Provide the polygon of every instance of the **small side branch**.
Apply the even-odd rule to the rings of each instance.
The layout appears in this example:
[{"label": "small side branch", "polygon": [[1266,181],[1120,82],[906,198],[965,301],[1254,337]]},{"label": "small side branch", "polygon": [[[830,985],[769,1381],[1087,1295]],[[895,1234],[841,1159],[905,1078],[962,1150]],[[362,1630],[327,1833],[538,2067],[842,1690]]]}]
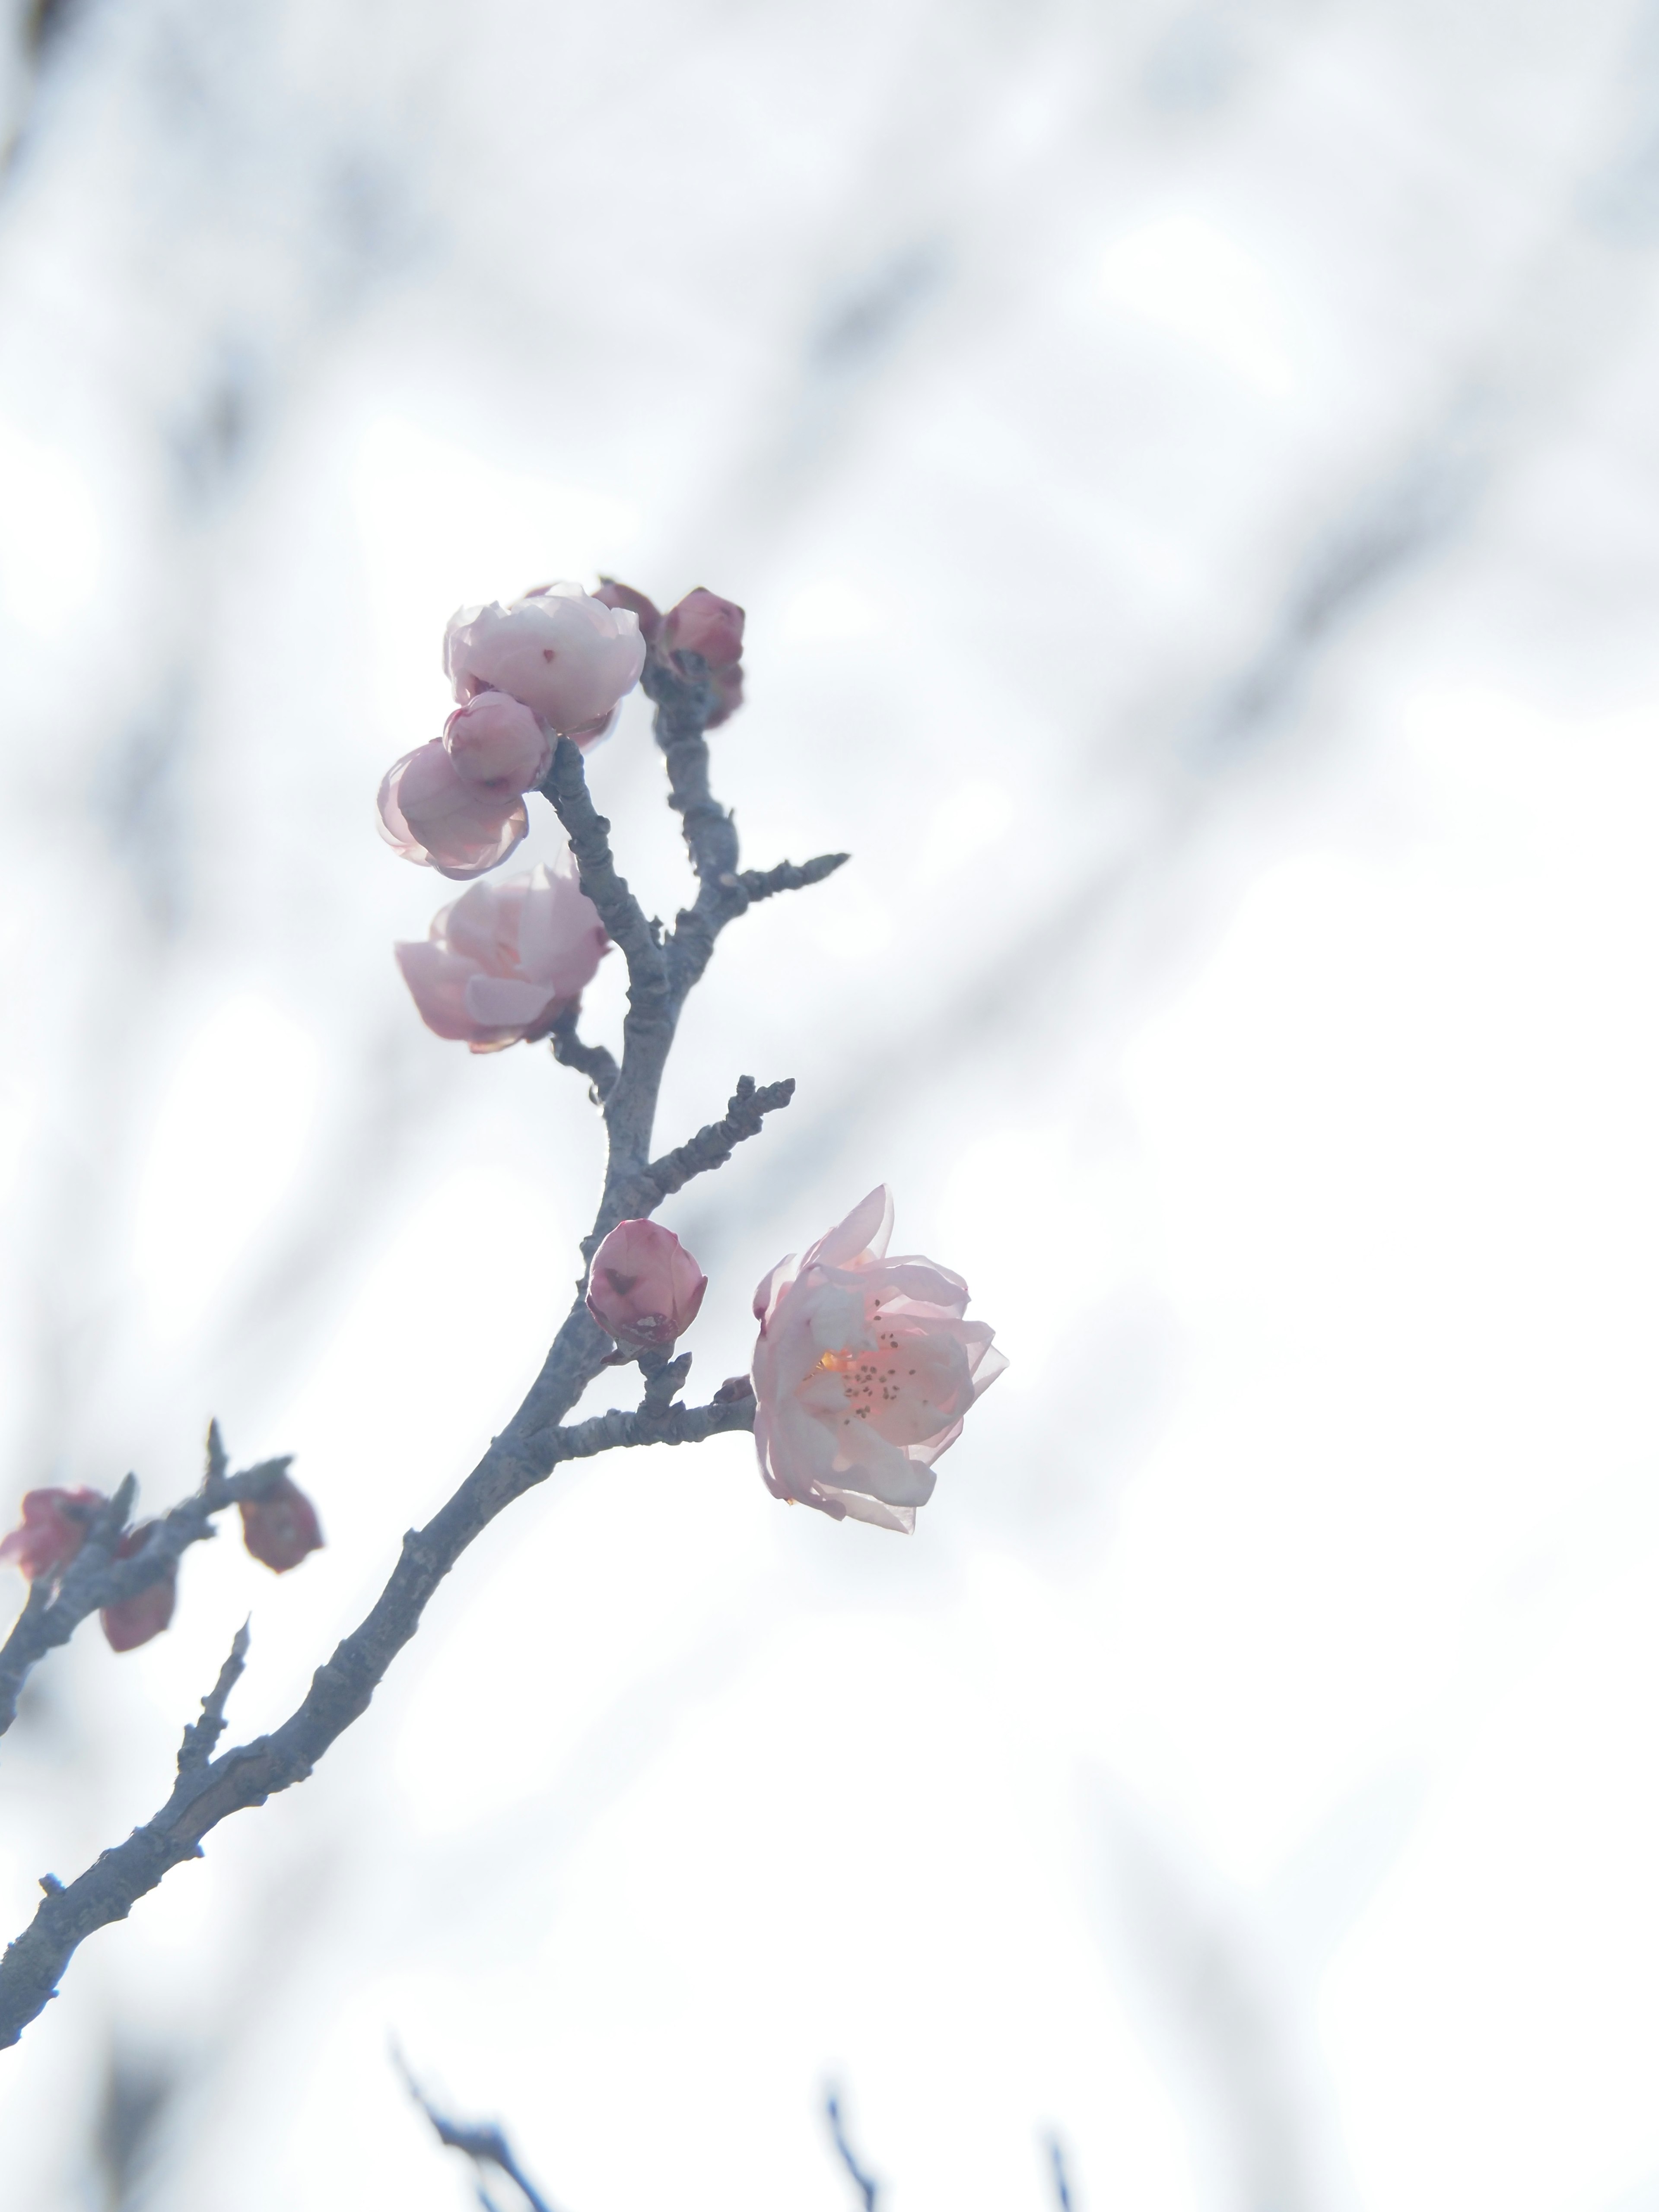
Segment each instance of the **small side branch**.
[{"label": "small side branch", "polygon": [[783,891],[809,887],[825,879],[846,863],[851,855],[844,853],[822,854],[803,864],[783,861],[767,870],[743,870],[735,878],[750,904]]},{"label": "small side branch", "polygon": [[250,1624],[246,1620],[234,1636],[229,1654],[222,1668],[213,1688],[202,1701],[202,1720],[186,1726],[178,1756],[177,1771],[180,1777],[205,1765],[226,1726],[225,1708],[230,1692],[244,1669],[250,1638]]},{"label": "small side branch", "polygon": [[38,1583],[0,1650],[0,1734],[11,1725],[24,1681],[33,1666],[51,1650],[66,1643],[88,1616],[137,1594],[173,1572],[185,1548],[215,1535],[214,1516],[234,1504],[263,1498],[281,1480],[291,1462],[291,1455],[267,1461],[234,1475],[225,1473],[227,1461],[216,1423],[210,1428],[207,1472],[201,1488],[152,1525],[143,1547],[125,1560],[114,1558],[137,1493],[137,1480],[129,1474],[96,1518],[54,1592]]},{"label": "small side branch", "polygon": [[1063,2148],[1058,2136],[1051,2136],[1048,2140],[1047,2147],[1049,2157],[1052,2180],[1058,2212],[1073,2212],[1073,2203]]},{"label": "small side branch", "polygon": [[758,1088],[751,1076],[741,1077],[722,1118],[702,1127],[685,1144],[651,1162],[637,1177],[618,1189],[615,1199],[622,1208],[617,1218],[645,1217],[696,1176],[726,1164],[738,1145],[759,1133],[766,1115],[788,1105],[796,1086],[792,1078]]},{"label": "small side branch", "polygon": [[[472,2160],[476,2169],[493,2166],[514,2183],[532,2212],[554,2212],[550,2204],[529,2179],[516,2160],[498,2123],[464,2124],[447,2118],[436,2109],[420,2087],[402,2054],[394,2045],[392,2057],[415,2102],[420,2106],[443,2146],[458,2149]],[[491,2203],[479,2178],[479,2196],[483,2205]]]}]

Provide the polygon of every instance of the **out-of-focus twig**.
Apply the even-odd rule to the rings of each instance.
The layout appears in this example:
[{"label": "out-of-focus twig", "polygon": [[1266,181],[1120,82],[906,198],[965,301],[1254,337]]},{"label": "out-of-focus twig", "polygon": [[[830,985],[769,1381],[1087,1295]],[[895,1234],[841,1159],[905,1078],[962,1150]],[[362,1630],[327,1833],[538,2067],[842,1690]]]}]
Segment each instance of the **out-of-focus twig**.
[{"label": "out-of-focus twig", "polygon": [[850,2145],[843,2123],[838,2090],[832,2088],[826,2093],[824,2108],[836,2152],[861,2197],[866,2212],[875,2212],[880,2185],[863,2167]]},{"label": "out-of-focus twig", "polygon": [[[414,2100],[418,2104],[443,2145],[461,2151],[473,2161],[476,2170],[492,2165],[513,2181],[522,2194],[532,2212],[553,2212],[553,2208],[522,2171],[498,2123],[462,2124],[446,2118],[434,2106],[419,2086],[400,2051],[393,2045],[392,2055]],[[488,2208],[493,2203],[479,2175],[478,2185],[480,2202]]]}]

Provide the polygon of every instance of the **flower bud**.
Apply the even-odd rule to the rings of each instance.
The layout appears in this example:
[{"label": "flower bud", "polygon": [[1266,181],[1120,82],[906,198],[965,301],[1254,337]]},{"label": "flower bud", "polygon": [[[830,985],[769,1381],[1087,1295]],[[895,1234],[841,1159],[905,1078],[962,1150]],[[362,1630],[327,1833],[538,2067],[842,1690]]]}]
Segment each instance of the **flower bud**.
[{"label": "flower bud", "polygon": [[708,680],[719,702],[705,726],[716,727],[743,703],[743,675],[741,665],[744,612],[741,607],[700,586],[686,595],[665,617],[653,649],[661,656],[695,652],[707,665]]},{"label": "flower bud", "polygon": [[[164,1631],[171,1621],[176,1603],[177,1560],[169,1561],[163,1574],[140,1591],[100,1611],[100,1621],[111,1649],[121,1653],[138,1647]],[[147,1522],[136,1525],[123,1536],[114,1554],[118,1560],[133,1557],[142,1549],[155,1523]]]},{"label": "flower bud", "polygon": [[396,762],[381,784],[378,801],[381,834],[403,856],[458,881],[479,876],[504,861],[528,832],[527,814],[520,794],[486,783],[468,781],[459,773],[442,739],[434,739]]},{"label": "flower bud", "polygon": [[595,1320],[619,1343],[643,1350],[671,1345],[695,1321],[708,1283],[697,1264],[673,1234],[651,1220],[635,1219],[621,1222],[605,1237],[594,1257],[586,1302]]},{"label": "flower bud", "polygon": [[61,1573],[78,1553],[92,1518],[108,1502],[103,1494],[92,1487],[43,1488],[26,1492],[21,1501],[21,1524],[0,1540],[0,1562],[12,1563],[29,1581]]},{"label": "flower bud", "polygon": [[274,1571],[281,1574],[297,1565],[310,1553],[324,1546],[316,1509],[301,1489],[284,1474],[263,1498],[240,1502],[245,1545],[250,1554]]},{"label": "flower bud", "polygon": [[520,796],[540,782],[551,758],[551,745],[535,714],[521,702],[496,690],[483,690],[457,708],[446,723],[442,742],[457,773],[467,783],[493,787],[500,795]]}]

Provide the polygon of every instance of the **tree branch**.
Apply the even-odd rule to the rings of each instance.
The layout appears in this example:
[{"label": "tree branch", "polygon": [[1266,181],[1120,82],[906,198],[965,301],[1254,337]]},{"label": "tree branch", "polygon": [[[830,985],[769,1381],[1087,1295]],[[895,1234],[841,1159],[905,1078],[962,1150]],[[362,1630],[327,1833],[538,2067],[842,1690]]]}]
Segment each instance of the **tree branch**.
[{"label": "tree branch", "polygon": [[[666,1402],[684,1376],[678,1360],[648,1374],[642,1405],[565,1428],[565,1417],[613,1355],[612,1343],[582,1303],[586,1273],[531,1389],[503,1431],[425,1528],[408,1533],[381,1596],[316,1673],[303,1701],[275,1731],[198,1762],[192,1753],[161,1811],[65,1887],[51,1880],[33,1921],[0,1957],[0,2048],[13,2043],[50,2000],[77,1945],[96,1929],[121,1917],[174,1866],[200,1854],[203,1838],[222,1820],[299,1782],[366,1707],[397,1654],[417,1630],[426,1602],[470,1543],[504,1508],[564,1461],[629,1445],[688,1443],[754,1426],[753,1394],[736,1377],[702,1407]],[[621,1064],[604,1097],[608,1154],[605,1186],[586,1253],[628,1212],[622,1201],[641,1177],[660,1175],[673,1187],[719,1162],[781,1098],[781,1085],[735,1096],[726,1118],[652,1166],[649,1146],[664,1067],[685,997],[703,970],[719,930],[755,896],[827,873],[838,857],[765,874],[753,894],[738,876],[736,827],[710,794],[704,730],[715,694],[691,675],[647,674],[671,787],[700,884],[696,901],[666,945],[613,863],[607,823],[592,804],[578,748],[561,738],[543,786],[569,837],[582,887],[626,958],[630,984]],[[203,1493],[174,1510],[134,1560],[108,1568],[110,1594],[125,1595],[155,1577],[167,1547],[209,1533],[207,1516],[257,1477],[280,1474],[286,1462],[228,1477],[215,1431]],[[56,1600],[19,1621],[31,1650],[70,1589],[68,1574]],[[84,1609],[108,1601],[102,1583]]]},{"label": "tree branch", "polygon": [[[50,2000],[77,1945],[97,1929],[121,1917],[172,1869],[201,1854],[202,1838],[221,1820],[305,1779],[337,1737],[365,1711],[394,1656],[414,1634],[426,1601],[468,1543],[514,1498],[544,1480],[557,1464],[614,1449],[702,1442],[711,1435],[753,1429],[753,1398],[718,1398],[706,1406],[622,1408],[533,1438],[524,1437],[516,1419],[426,1528],[405,1534],[397,1566],[371,1613],[317,1671],[302,1704],[276,1731],[204,1761],[184,1762],[170,1797],[156,1814],[67,1886],[52,1886],[29,1926],[0,1957],[0,2049],[13,2044]],[[223,1674],[204,1711],[228,1692],[235,1674]]]},{"label": "tree branch", "polygon": [[796,1086],[792,1078],[758,1089],[751,1077],[741,1076],[725,1116],[704,1127],[683,1146],[657,1158],[617,1194],[624,1209],[619,1218],[644,1218],[697,1175],[724,1166],[738,1144],[759,1133],[765,1115],[788,1104]]},{"label": "tree branch", "polygon": [[826,2094],[824,2110],[830,2124],[836,2149],[863,2199],[865,2212],[874,2212],[880,2190],[878,2182],[863,2169],[850,2145],[843,2125],[838,2093],[832,2088]]},{"label": "tree branch", "polygon": [[[393,2045],[392,2057],[413,2099],[420,2106],[443,2145],[460,2150],[474,2161],[475,2168],[491,2164],[507,2176],[522,2193],[532,2212],[552,2212],[552,2208],[527,2178],[514,2156],[499,2123],[465,2124],[451,2121],[441,2115],[422,2091],[401,2052]],[[480,2184],[479,2195],[485,2206],[491,2202]]]},{"label": "tree branch", "polygon": [[200,1489],[153,1523],[142,1549],[125,1559],[114,1559],[115,1549],[125,1530],[138,1486],[130,1474],[92,1522],[77,1553],[55,1587],[38,1582],[0,1651],[0,1735],[9,1729],[15,1716],[18,1698],[30,1669],[51,1650],[64,1644],[89,1614],[128,1598],[172,1573],[187,1547],[216,1535],[212,1517],[231,1505],[260,1498],[276,1486],[291,1463],[291,1456],[271,1459],[232,1476],[224,1471],[228,1464],[216,1421],[209,1429],[207,1473]]},{"label": "tree branch", "polygon": [[186,1726],[178,1756],[177,1771],[180,1777],[205,1765],[226,1725],[225,1707],[230,1691],[244,1669],[250,1638],[250,1624],[245,1621],[234,1638],[230,1651],[210,1693],[202,1701],[203,1719]]}]

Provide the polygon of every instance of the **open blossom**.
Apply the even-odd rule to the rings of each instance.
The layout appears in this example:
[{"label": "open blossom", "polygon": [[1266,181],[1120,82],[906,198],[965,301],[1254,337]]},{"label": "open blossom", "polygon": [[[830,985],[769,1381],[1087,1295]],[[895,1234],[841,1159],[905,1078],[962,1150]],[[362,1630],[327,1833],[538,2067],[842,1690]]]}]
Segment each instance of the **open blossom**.
[{"label": "open blossom", "polygon": [[240,1502],[245,1545],[250,1554],[278,1574],[295,1567],[309,1553],[321,1547],[324,1542],[315,1507],[303,1492],[284,1474],[263,1498]]},{"label": "open blossom", "polygon": [[647,597],[612,579],[605,579],[597,595],[612,607],[633,611],[654,660],[672,662],[679,653],[692,653],[701,656],[718,702],[705,726],[716,727],[743,703],[742,652],[744,610],[703,587],[696,587],[663,615]]},{"label": "open blossom", "polygon": [[603,732],[616,705],[637,682],[644,664],[646,647],[635,611],[591,596],[574,583],[562,582],[538,587],[510,605],[463,606],[451,619],[445,635],[444,665],[459,701],[467,702],[485,688],[501,691],[527,707],[549,729],[590,744]]},{"label": "open blossom", "polygon": [[594,1257],[586,1297],[587,1308],[603,1328],[620,1343],[646,1350],[670,1345],[692,1324],[708,1284],[697,1263],[672,1232],[649,1219],[629,1219],[616,1225],[603,1240]]},{"label": "open blossom", "polygon": [[597,911],[580,890],[574,859],[567,848],[558,862],[496,882],[475,884],[434,919],[427,942],[397,944],[395,955],[423,1022],[441,1037],[465,1042],[477,1053],[547,1035],[555,1019],[575,1004],[596,970],[608,943]]},{"label": "open blossom", "polygon": [[[177,1560],[173,1560],[158,1579],[134,1595],[100,1611],[100,1626],[112,1649],[119,1653],[137,1648],[167,1629],[172,1619],[176,1601]],[[118,1560],[131,1558],[142,1549],[155,1523],[147,1522],[136,1525],[122,1537],[114,1554]]]},{"label": "open blossom", "polygon": [[92,1518],[108,1502],[104,1494],[90,1487],[70,1489],[48,1487],[30,1491],[22,1496],[21,1525],[0,1540],[0,1562],[13,1563],[29,1581],[59,1573],[78,1553]]},{"label": "open blossom", "polygon": [[457,880],[469,880],[497,866],[508,857],[528,832],[527,812],[520,789],[504,789],[496,782],[471,781],[460,772],[442,738],[429,741],[395,763],[380,785],[377,803],[382,836],[404,857]]},{"label": "open blossom", "polygon": [[934,1486],[933,1461],[957,1439],[968,1408],[1006,1365],[987,1324],[962,1318],[969,1296],[963,1279],[921,1257],[886,1257],[892,1222],[891,1199],[884,1186],[876,1189],[796,1261],[792,1255],[767,1275],[757,1291],[754,1310],[762,1326],[751,1369],[757,1406],[755,1436],[763,1475],[773,1494],[908,1534]]}]

